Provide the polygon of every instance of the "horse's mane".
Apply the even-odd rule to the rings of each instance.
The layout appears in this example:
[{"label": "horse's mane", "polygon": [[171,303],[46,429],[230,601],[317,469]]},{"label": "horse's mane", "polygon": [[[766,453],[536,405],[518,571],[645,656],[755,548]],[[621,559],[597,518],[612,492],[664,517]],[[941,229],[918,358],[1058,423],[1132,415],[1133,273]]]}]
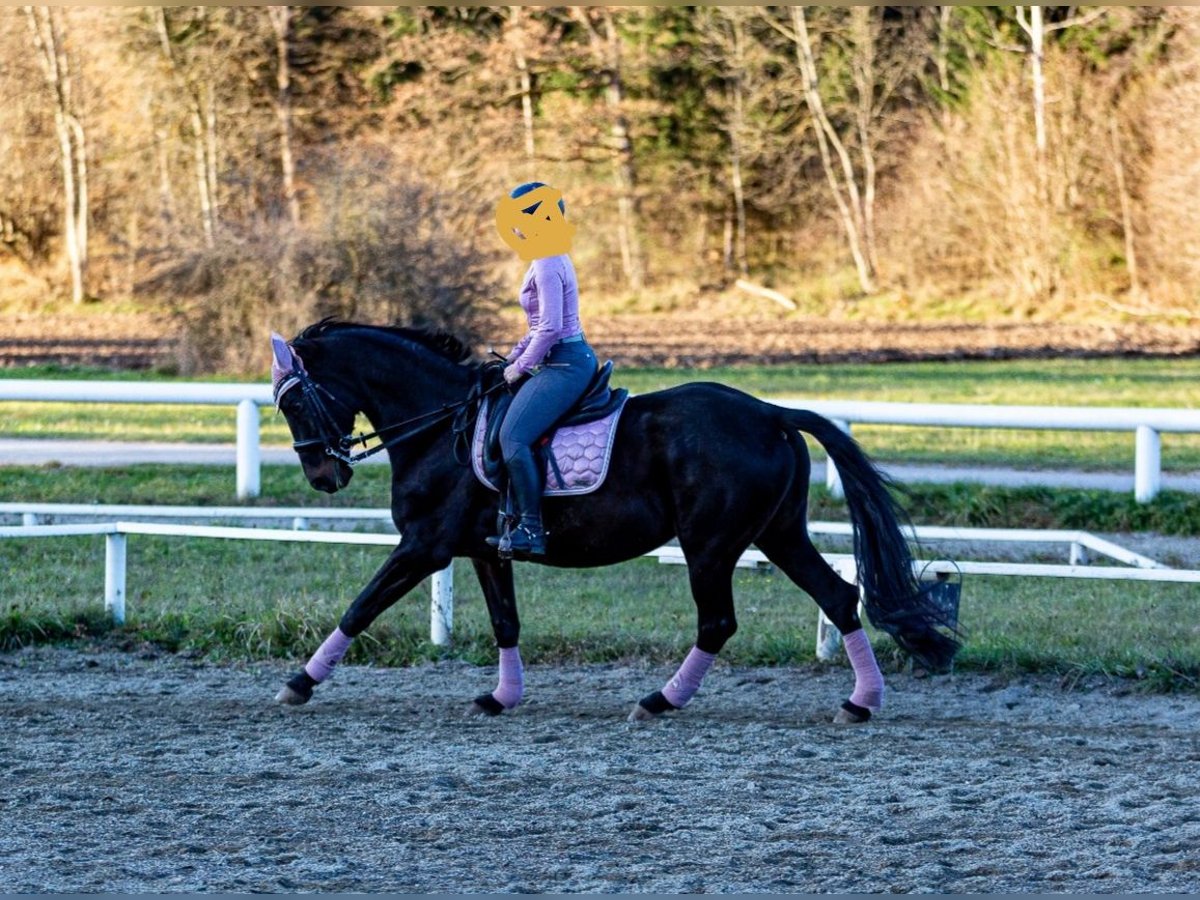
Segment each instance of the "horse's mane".
[{"label": "horse's mane", "polygon": [[436,353],[451,362],[459,364],[473,361],[471,349],[458,337],[448,332],[436,329],[393,326],[383,326],[345,321],[332,318],[326,318],[303,329],[296,337],[295,341],[315,340],[333,333],[352,329],[373,332],[414,342]]}]

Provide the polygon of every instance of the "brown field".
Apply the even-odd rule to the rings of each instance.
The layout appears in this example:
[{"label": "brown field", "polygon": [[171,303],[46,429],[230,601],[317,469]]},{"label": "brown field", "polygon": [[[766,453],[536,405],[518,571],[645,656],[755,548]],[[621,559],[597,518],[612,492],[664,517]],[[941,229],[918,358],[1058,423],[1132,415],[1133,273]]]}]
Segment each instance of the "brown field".
[{"label": "brown field", "polygon": [[[704,368],[741,363],[872,362],[929,359],[976,359],[1037,358],[1051,356],[1185,355],[1200,353],[1200,323],[1184,326],[1155,322],[1095,324],[1031,322],[983,323],[875,323],[765,314],[715,316],[707,310],[670,312],[589,315],[586,331],[599,352],[624,366]],[[97,365],[138,370],[171,363],[177,340],[168,317],[129,313],[72,315],[6,314],[0,328],[0,367],[47,363]],[[499,348],[520,329],[514,319],[495,342]]]}]

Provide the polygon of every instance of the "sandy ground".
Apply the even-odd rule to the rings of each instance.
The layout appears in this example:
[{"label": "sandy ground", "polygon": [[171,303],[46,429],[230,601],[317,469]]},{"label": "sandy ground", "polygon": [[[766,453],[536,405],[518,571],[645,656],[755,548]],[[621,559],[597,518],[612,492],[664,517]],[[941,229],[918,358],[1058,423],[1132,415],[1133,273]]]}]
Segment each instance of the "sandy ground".
[{"label": "sandy ground", "polygon": [[1120,684],[1062,685],[1043,678],[891,676],[888,708],[867,727],[838,727],[827,723],[852,681],[846,669],[715,669],[689,710],[644,727],[624,720],[634,699],[661,684],[668,672],[613,665],[530,669],[526,705],[496,721],[465,718],[466,700],[493,683],[494,672],[453,662],[401,670],[346,667],[303,709],[279,708],[270,702],[287,670],[275,664],[217,667],[177,656],[42,648],[0,655],[0,892],[361,891],[1187,892],[1200,890],[1200,697],[1146,696]]}]

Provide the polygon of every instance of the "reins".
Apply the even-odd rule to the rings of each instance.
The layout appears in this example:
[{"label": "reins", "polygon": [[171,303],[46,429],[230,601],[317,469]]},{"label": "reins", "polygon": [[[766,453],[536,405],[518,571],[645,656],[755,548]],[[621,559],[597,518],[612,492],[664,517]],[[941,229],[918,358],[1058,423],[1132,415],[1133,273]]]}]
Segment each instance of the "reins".
[{"label": "reins", "polygon": [[[299,452],[321,446],[325,454],[352,467],[371,456],[412,439],[453,418],[454,452],[456,461],[463,466],[469,461],[465,454],[467,443],[466,433],[478,412],[478,407],[487,396],[506,386],[502,380],[484,389],[484,371],[496,364],[486,363],[476,371],[476,377],[465,399],[367,433],[338,435],[339,429],[321,394],[344,409],[354,411],[313,379],[302,367],[296,367],[281,380],[275,392],[276,402],[287,389],[298,384],[306,403],[316,418],[320,432],[319,437],[293,443],[293,449]],[[380,440],[379,444],[356,453],[350,451],[356,445],[366,446],[371,440]],[[390,437],[384,436],[401,429],[410,429]]]}]

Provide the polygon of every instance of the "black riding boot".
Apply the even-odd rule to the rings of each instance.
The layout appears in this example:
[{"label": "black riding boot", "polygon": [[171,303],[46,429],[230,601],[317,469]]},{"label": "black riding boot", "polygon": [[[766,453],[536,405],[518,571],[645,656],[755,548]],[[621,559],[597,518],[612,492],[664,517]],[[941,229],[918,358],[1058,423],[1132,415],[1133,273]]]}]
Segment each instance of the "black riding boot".
[{"label": "black riding boot", "polygon": [[546,537],[541,518],[542,474],[539,470],[534,453],[530,448],[521,448],[506,462],[515,509],[518,520],[516,526],[498,541],[498,550],[502,559],[513,556],[526,558],[546,556]]}]

